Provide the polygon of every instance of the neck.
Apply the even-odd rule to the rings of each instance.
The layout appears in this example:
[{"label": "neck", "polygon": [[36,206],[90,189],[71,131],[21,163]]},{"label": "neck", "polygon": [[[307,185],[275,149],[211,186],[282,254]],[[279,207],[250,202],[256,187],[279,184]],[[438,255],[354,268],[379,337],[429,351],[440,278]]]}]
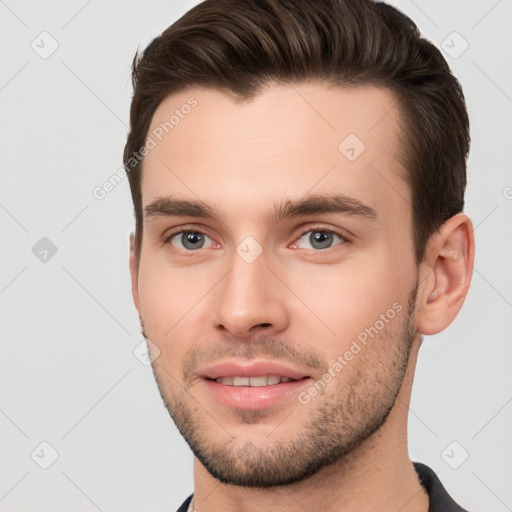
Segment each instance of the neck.
[{"label": "neck", "polygon": [[303,481],[285,486],[261,489],[257,488],[246,488],[223,484],[210,475],[198,460],[194,459],[194,507],[197,512],[252,512],[264,510],[269,511],[291,512],[303,509],[309,512],[353,512],[368,511],[391,512],[427,512],[429,507],[428,495],[419,482],[416,472],[407,452],[407,418],[413,377],[420,341],[417,337],[412,348],[408,367],[397,399],[385,423],[373,434],[346,456]]}]

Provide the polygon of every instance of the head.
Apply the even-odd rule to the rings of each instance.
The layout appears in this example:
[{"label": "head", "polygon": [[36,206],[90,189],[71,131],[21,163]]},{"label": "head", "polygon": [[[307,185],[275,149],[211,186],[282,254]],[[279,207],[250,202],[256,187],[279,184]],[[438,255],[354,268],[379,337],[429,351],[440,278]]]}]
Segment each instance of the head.
[{"label": "head", "polygon": [[[249,486],[281,485],[304,479],[357,450],[389,422],[398,401],[410,394],[411,351],[416,352],[422,335],[438,332],[450,324],[460,310],[470,283],[474,244],[470,220],[463,213],[470,126],[461,88],[438,49],[421,37],[414,23],[389,5],[368,1],[324,0],[315,3],[293,0],[205,0],[168,28],[134,59],[131,128],[123,154],[135,210],[136,230],[132,239],[130,265],[134,300],[153,355],[153,370],[168,411],[204,467],[220,481]],[[250,407],[241,387],[237,395],[216,379],[247,370],[262,377],[281,372],[294,381],[267,386]],[[393,423],[403,426],[407,418],[403,412]]]}]

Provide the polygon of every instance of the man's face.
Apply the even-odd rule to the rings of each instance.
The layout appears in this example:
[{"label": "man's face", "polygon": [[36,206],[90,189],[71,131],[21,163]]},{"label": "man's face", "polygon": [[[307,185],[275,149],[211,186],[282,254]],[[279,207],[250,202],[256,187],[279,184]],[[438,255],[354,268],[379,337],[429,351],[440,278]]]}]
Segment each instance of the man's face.
[{"label": "man's face", "polygon": [[[194,88],[168,97],[157,109],[148,134],[157,133],[162,139],[145,157],[142,184],[144,223],[138,283],[138,305],[145,336],[156,346],[153,370],[163,399],[176,424],[202,464],[220,481],[249,486],[281,485],[303,479],[357,447],[385,422],[400,388],[416,329],[413,315],[417,277],[411,233],[411,196],[399,159],[401,147],[398,131],[401,120],[392,93],[376,87],[330,88],[318,83],[270,86],[250,102],[240,103],[217,91]],[[178,109],[181,115],[164,137],[159,129]],[[191,206],[184,209],[182,201],[199,202],[213,214],[208,216]],[[192,96],[198,102],[194,108],[182,108]],[[161,197],[179,201],[172,204],[154,203]]]}]

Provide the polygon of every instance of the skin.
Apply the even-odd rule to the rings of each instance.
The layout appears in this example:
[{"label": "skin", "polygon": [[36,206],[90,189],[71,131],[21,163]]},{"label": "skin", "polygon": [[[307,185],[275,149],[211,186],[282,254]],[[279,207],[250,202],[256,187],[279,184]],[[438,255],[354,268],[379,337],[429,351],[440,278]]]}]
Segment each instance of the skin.
[{"label": "skin", "polygon": [[[268,510],[349,511],[428,511],[428,496],[420,485],[407,450],[407,415],[421,335],[432,335],[446,328],[459,313],[470,285],[474,254],[473,223],[463,212],[452,217],[431,237],[425,258],[419,267],[415,265],[412,235],[411,195],[400,162],[402,142],[399,129],[402,121],[392,92],[373,86],[344,89],[313,82],[285,86],[272,83],[249,102],[242,103],[219,91],[194,87],[168,97],[155,112],[150,132],[193,96],[199,104],[144,157],[142,196],[143,207],[164,196],[205,202],[218,214],[215,219],[173,216],[145,216],[140,266],[136,260],[131,236],[130,267],[133,297],[145,336],[151,341],[154,374],[168,410],[194,451],[194,504],[199,512]],[[296,393],[261,411],[234,410],[214,400],[198,374],[201,364],[225,360],[280,360],[307,373],[315,383],[367,328],[374,325],[396,303],[400,309],[307,404],[300,403]],[[275,203],[302,198],[309,194],[344,194],[376,210],[376,219],[342,213],[317,213],[275,222],[265,217]],[[367,146],[357,159],[349,161],[337,147],[352,132]],[[180,233],[169,240],[172,228],[207,234],[202,249],[186,250]],[[237,254],[237,246],[250,235],[263,251],[251,264]],[[308,235],[329,229],[337,233],[330,246],[315,250]],[[253,473],[268,481],[288,478],[291,483],[264,487],[249,483]],[[316,458],[317,465],[304,477],[305,467]],[[334,452],[337,460],[318,459]]]}]

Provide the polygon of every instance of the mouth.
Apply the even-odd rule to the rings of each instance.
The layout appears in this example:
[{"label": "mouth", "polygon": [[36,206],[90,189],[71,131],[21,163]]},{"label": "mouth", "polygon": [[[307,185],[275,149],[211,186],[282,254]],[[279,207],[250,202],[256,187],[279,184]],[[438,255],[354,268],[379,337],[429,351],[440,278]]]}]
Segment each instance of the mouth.
[{"label": "mouth", "polygon": [[203,369],[199,373],[210,399],[230,408],[250,410],[269,408],[278,404],[282,404],[291,398],[312,381],[311,376],[300,370],[275,361],[257,361],[249,364],[245,364],[234,361],[226,361]]},{"label": "mouth", "polygon": [[294,379],[287,377],[275,375],[271,375],[267,376],[263,375],[264,376],[245,377],[241,376],[229,377],[220,377],[213,380],[218,383],[230,386],[241,386],[260,387],[278,385],[276,384],[291,382],[296,382],[297,379]]}]

